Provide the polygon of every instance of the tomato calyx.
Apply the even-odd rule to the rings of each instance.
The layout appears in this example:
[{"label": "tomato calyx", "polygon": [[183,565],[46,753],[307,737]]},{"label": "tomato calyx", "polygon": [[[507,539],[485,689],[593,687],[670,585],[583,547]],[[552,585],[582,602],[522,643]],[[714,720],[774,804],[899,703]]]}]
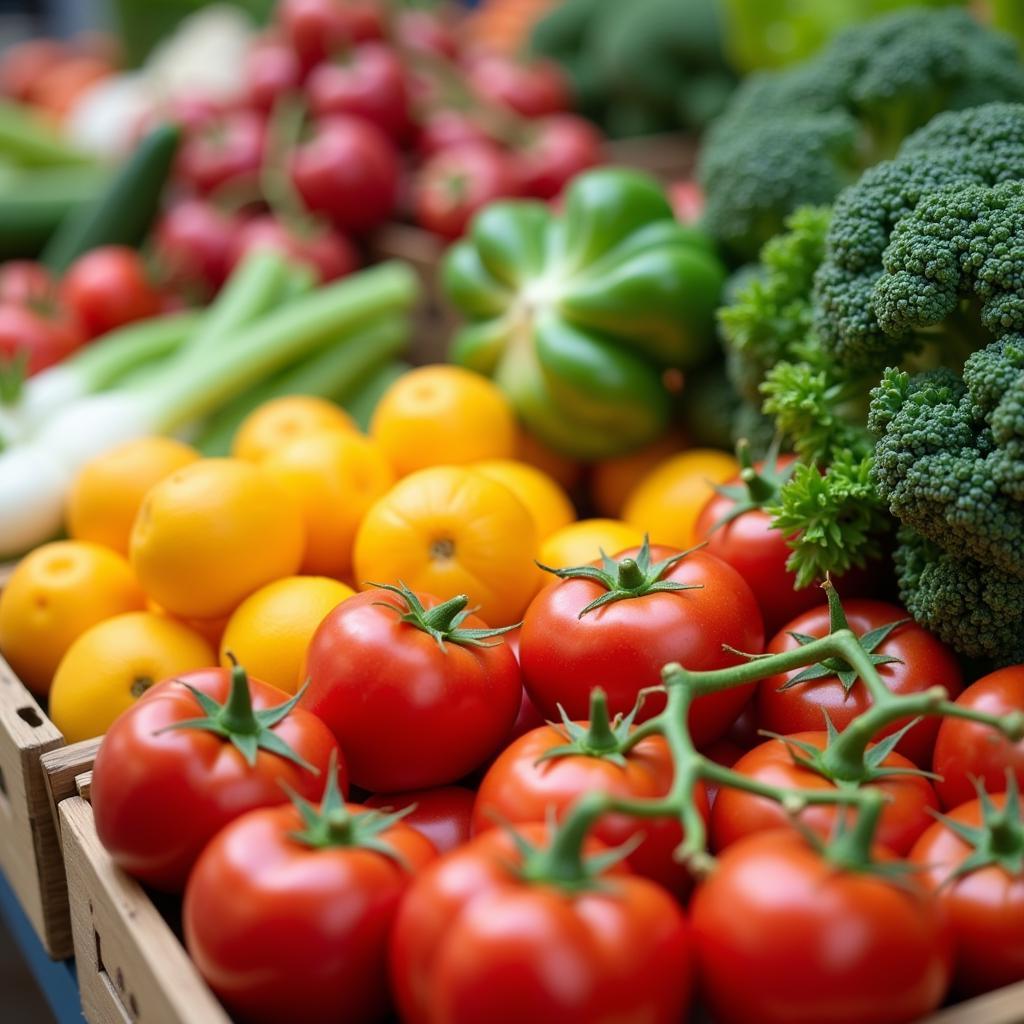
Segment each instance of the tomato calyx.
[{"label": "tomato calyx", "polygon": [[754,465],[749,441],[743,437],[736,443],[736,456],[740,465],[739,484],[712,485],[717,493],[733,502],[733,507],[713,524],[710,529],[714,532],[748,512],[757,510],[778,503],[780,489],[791,477],[797,463],[793,461],[779,468],[779,455],[781,438],[775,437],[759,471]]},{"label": "tomato calyx", "polygon": [[986,867],[998,866],[1013,878],[1024,877],[1024,812],[1021,805],[1019,788],[1015,773],[1008,768],[1004,803],[1002,809],[996,806],[980,780],[974,780],[981,808],[982,822],[980,826],[971,826],[945,815],[936,813],[937,820],[971,847],[973,851],[951,874],[947,883]]},{"label": "tomato calyx", "polygon": [[407,608],[404,613],[389,602],[375,602],[380,606],[399,611],[401,620],[430,635],[444,652],[446,640],[461,646],[480,647],[494,647],[501,641],[488,642],[520,627],[521,623],[497,628],[463,628],[462,623],[475,610],[468,607],[469,597],[464,594],[456,596],[428,610],[415,593],[400,581],[397,586],[383,583],[371,583],[370,585],[390,592],[401,598]]},{"label": "tomato calyx", "polygon": [[606,592],[587,604],[579,613],[579,618],[596,609],[615,602],[661,592],[675,592],[703,588],[703,584],[687,584],[662,578],[665,572],[704,544],[698,545],[651,564],[649,536],[645,534],[642,545],[635,559],[630,556],[617,561],[601,550],[601,569],[590,564],[564,568],[556,568],[537,563],[542,570],[563,579],[588,579],[606,588]]},{"label": "tomato calyx", "polygon": [[903,861],[878,861],[871,855],[886,799],[879,790],[864,790],[858,803],[852,825],[848,821],[849,810],[838,815],[834,834],[827,842],[809,829],[803,828],[796,822],[806,841],[815,848],[826,861],[843,871],[881,876],[897,884],[903,883],[916,867]]},{"label": "tomato calyx", "polygon": [[609,717],[606,693],[601,687],[594,687],[591,691],[590,698],[589,721],[584,725],[572,721],[560,705],[561,724],[548,723],[550,727],[560,733],[566,740],[565,744],[547,750],[535,763],[569,756],[582,756],[608,760],[620,766],[626,766],[625,751],[639,703],[626,715],[616,715],[614,719]]},{"label": "tomato calyx", "polygon": [[[847,695],[859,678],[858,672],[842,657],[831,657],[807,667],[779,687],[780,692],[802,683],[833,676],[838,677]],[[911,621],[910,618],[903,618],[883,625],[860,635],[853,634],[873,666],[891,663],[902,663],[901,659],[888,655],[876,653],[879,646],[899,627]],[[827,598],[829,610],[829,636],[843,629],[851,632],[838,592],[827,577],[822,586]],[[789,635],[804,647],[818,638],[789,630]]]},{"label": "tomato calyx", "polygon": [[346,847],[373,851],[394,861],[403,869],[408,870],[408,864],[397,850],[380,837],[415,809],[415,804],[394,812],[368,809],[354,813],[346,806],[337,781],[337,753],[332,751],[324,790],[319,806],[309,802],[287,787],[289,797],[302,819],[303,829],[289,833],[291,840],[312,849],[326,849]]},{"label": "tomato calyx", "polygon": [[230,742],[241,754],[250,767],[255,766],[259,750],[264,750],[277,755],[317,775],[320,770],[304,759],[273,731],[273,727],[287,717],[295,707],[304,692],[304,687],[290,699],[271,708],[256,711],[253,706],[248,674],[229,652],[228,656],[232,663],[230,691],[227,700],[222,704],[189,683],[179,680],[194,697],[203,712],[202,716],[177,722],[162,729],[158,733],[175,730],[200,730],[210,732]]},{"label": "tomato calyx", "polygon": [[630,855],[643,839],[637,834],[619,846],[599,854],[586,856],[582,850],[592,825],[606,809],[607,799],[603,793],[591,792],[580,797],[563,823],[556,828],[548,845],[543,847],[531,843],[512,827],[507,830],[521,857],[521,865],[513,869],[522,880],[531,884],[551,885],[569,892],[577,892],[603,888],[607,883],[600,877],[604,872]]},{"label": "tomato calyx", "polygon": [[[780,742],[785,746],[795,764],[839,784],[859,785],[888,777],[914,775],[932,779],[938,778],[934,773],[911,767],[884,766],[884,762],[893,752],[906,733],[920,722],[920,717],[911,719],[903,727],[869,747],[859,742],[861,733],[852,734],[857,740],[844,740],[824,710],[827,735],[827,743],[824,750],[794,737],[763,730],[759,734]],[[891,711],[871,734],[903,711],[901,705],[893,705]],[[945,691],[935,687],[934,691],[927,691],[937,706],[945,697]],[[872,723],[883,718],[872,710],[862,714],[861,719]]]}]

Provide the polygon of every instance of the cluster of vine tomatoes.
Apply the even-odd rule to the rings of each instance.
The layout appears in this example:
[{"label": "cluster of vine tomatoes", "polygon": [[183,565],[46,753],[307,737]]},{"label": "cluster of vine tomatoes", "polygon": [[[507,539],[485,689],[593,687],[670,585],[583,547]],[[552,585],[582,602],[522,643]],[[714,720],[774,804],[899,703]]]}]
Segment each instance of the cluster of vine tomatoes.
[{"label": "cluster of vine tomatoes", "polygon": [[[212,988],[241,1021],[373,1021],[393,1012],[416,1024],[458,1024],[484,1020],[679,1022],[701,993],[717,1021],[907,1022],[937,1007],[948,994],[967,996],[1024,978],[1024,828],[1016,788],[1024,776],[1024,747],[987,726],[954,718],[919,722],[880,741],[890,746],[865,785],[886,797],[880,828],[852,856],[849,817],[832,806],[807,808],[796,823],[756,787],[837,787],[800,752],[831,743],[869,702],[863,683],[834,666],[793,684],[796,672],[696,698],[687,730],[698,749],[733,765],[743,785],[692,789],[718,861],[708,876],[695,878],[672,855],[684,835],[678,814],[602,813],[572,848],[573,810],[589,793],[648,802],[668,798],[679,764],[679,746],[658,730],[629,741],[665,704],[659,692],[634,705],[670,661],[694,670],[724,669],[836,628],[827,604],[807,610],[766,641],[758,597],[736,567],[703,549],[687,553],[644,545],[555,578],[533,598],[520,629],[491,630],[458,597],[444,601],[397,584],[372,588],[339,604],[323,621],[307,651],[308,686],[296,700],[251,680],[251,715],[237,691],[240,670],[210,670],[155,686],[112,726],[96,760],[92,796],[99,835],[119,864],[153,886],[184,892],[186,945]],[[962,689],[959,666],[946,649],[894,606],[865,598],[846,602],[846,618],[892,692],[916,692],[941,683],[961,705],[1001,715],[1024,711],[1024,666],[1002,669]],[[973,794],[970,778],[982,778],[993,796]]]}]

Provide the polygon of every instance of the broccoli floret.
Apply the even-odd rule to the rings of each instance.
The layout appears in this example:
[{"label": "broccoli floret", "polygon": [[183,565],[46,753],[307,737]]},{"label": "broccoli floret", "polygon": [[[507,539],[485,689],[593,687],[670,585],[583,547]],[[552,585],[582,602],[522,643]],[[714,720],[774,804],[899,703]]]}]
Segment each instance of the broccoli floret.
[{"label": "broccoli floret", "polygon": [[872,396],[868,427],[878,433],[872,477],[891,513],[925,539],[958,557],[965,556],[1024,581],[1024,506],[1021,502],[1019,440],[1024,434],[1024,336],[1012,334],[969,356],[961,378],[946,368],[911,376],[906,371],[887,370]]},{"label": "broccoli floret", "polygon": [[706,224],[732,256],[749,260],[766,240],[781,230],[785,216],[801,203],[827,204],[866,167],[891,156],[903,138],[942,110],[958,110],[1000,100],[1024,101],[1024,70],[1012,39],[982,26],[961,9],[907,9],[845,31],[809,61],[790,69],[753,75],[738,89],[725,113],[712,126],[701,155],[698,172],[707,197]]},{"label": "broccoli floret", "polygon": [[871,455],[859,455],[851,451],[838,451],[823,474],[814,464],[798,463],[791,477],[780,490],[779,505],[766,509],[773,517],[773,527],[791,538],[790,545],[794,550],[786,566],[796,574],[798,588],[822,579],[830,572],[840,574],[855,566],[862,567],[882,553],[882,540],[890,528],[885,508],[871,479]]},{"label": "broccoli floret", "polygon": [[1024,631],[1020,628],[1024,615],[1024,580],[971,558],[943,551],[907,528],[901,531],[894,559],[901,601],[915,620],[963,655],[988,661],[998,665],[1024,662]]},{"label": "broccoli floret", "polygon": [[874,167],[837,199],[826,244],[826,256],[814,279],[815,326],[827,351],[848,368],[880,367],[920,348],[923,341],[944,338],[946,344],[970,351],[995,334],[1024,327],[1024,187],[1018,179],[1024,178],[1024,104],[991,104],[973,110],[942,114],[908,140],[896,159]]},{"label": "broccoli floret", "polygon": [[797,346],[805,342],[812,325],[810,294],[815,271],[823,259],[825,238],[830,220],[830,209],[823,207],[801,207],[786,219],[785,232],[769,240],[762,249],[756,271],[739,271],[745,278],[740,286],[728,288],[718,316],[730,379],[737,390],[749,403],[760,403],[760,386],[770,368],[782,360],[792,358]]}]

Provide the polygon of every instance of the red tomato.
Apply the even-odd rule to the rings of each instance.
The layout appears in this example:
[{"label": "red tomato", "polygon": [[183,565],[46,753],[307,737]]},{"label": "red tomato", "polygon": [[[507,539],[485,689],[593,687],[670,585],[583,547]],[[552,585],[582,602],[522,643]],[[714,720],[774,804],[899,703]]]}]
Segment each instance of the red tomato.
[{"label": "red tomato", "polygon": [[[757,690],[757,720],[761,729],[785,735],[824,727],[826,711],[836,729],[842,732],[856,716],[871,706],[871,698],[860,679],[855,681],[848,692],[836,674],[779,689],[803,669],[761,680]],[[934,686],[943,686],[953,699],[962,689],[961,669],[955,655],[936,637],[911,621],[897,627],[873,649],[875,654],[899,659],[876,667],[890,691],[898,694],[917,693]],[[845,602],[844,609],[848,625],[859,636],[908,618],[905,609],[884,602],[858,599]],[[768,644],[770,654],[792,650],[800,646],[792,632],[818,638],[830,632],[829,606],[823,605],[792,620]],[[896,748],[921,768],[929,768],[940,718],[929,715],[908,731]],[[878,738],[895,733],[910,720],[899,719],[881,732]]]},{"label": "red tomato", "polygon": [[315,116],[350,115],[363,118],[373,124],[395,141],[400,141],[407,136],[410,128],[409,97],[402,63],[393,49],[381,43],[368,43],[342,53],[315,67],[310,73],[306,86],[311,110]]},{"label": "red tomato", "polygon": [[[929,812],[938,809],[938,799],[928,780],[920,776],[899,774],[869,783],[886,794],[890,801],[883,810],[877,836],[877,842],[902,857],[933,820]],[[712,810],[710,833],[714,849],[722,851],[749,834],[792,825],[787,812],[775,802],[738,789],[724,787],[718,791]],[[835,783],[817,772],[796,763],[790,750],[781,740],[771,739],[745,754],[731,767],[738,773],[771,785],[819,790],[834,788]],[[811,805],[800,814],[800,822],[818,835],[829,837],[834,829],[838,812],[834,805]],[[819,749],[825,749],[828,734],[823,731],[798,733],[786,738],[807,743]],[[897,752],[883,759],[882,767],[912,769],[915,765]]]},{"label": "red tomato", "polygon": [[487,132],[469,113],[456,110],[442,109],[428,115],[420,125],[417,140],[417,149],[421,156],[428,157],[445,150],[468,144],[493,144]]},{"label": "red tomato", "polygon": [[[942,778],[934,783],[945,808],[954,807],[971,799],[976,794],[971,778],[978,778],[988,792],[1000,792],[1007,787],[1007,769],[1011,769],[1020,785],[1024,786],[1024,739],[1014,743],[1002,734],[986,725],[952,717],[941,719],[935,744],[932,768]],[[957,705],[996,715],[1024,712],[1024,664],[1004,668],[983,677],[965,689],[956,700]]]},{"label": "red tomato", "polygon": [[245,97],[248,105],[268,115],[279,98],[298,89],[303,77],[302,65],[294,50],[286,44],[276,39],[264,39],[256,43],[246,54],[244,76]]},{"label": "red tomato", "polygon": [[[701,984],[716,1024],[794,1024],[898,1024],[922,1017],[940,1005],[949,983],[951,963],[949,931],[937,903],[908,875],[897,884],[871,872],[846,870],[825,859],[794,831],[775,831],[749,837],[724,852],[715,869],[697,889],[690,907]],[[883,850],[878,859],[889,859]]]},{"label": "red tomato", "polygon": [[536,122],[532,127],[530,140],[518,155],[519,173],[523,194],[543,199],[551,199],[559,195],[566,184],[578,174],[603,162],[602,135],[592,123],[574,114],[557,114]]},{"label": "red tomato", "polygon": [[[955,986],[962,995],[971,996],[1024,980],[1024,871],[993,859],[987,864],[951,880],[952,876],[976,850],[976,846],[954,832],[945,821],[937,821],[917,840],[907,859],[919,868],[916,878],[933,891],[951,920],[956,946]],[[952,822],[985,832],[982,800],[974,799],[956,808],[948,816]],[[1007,847],[1010,857],[1014,845],[1018,859],[1024,846],[1024,821],[1008,821]],[[1007,794],[999,793],[991,797],[992,805],[1004,813]]]},{"label": "red tomato", "polygon": [[372,0],[281,0],[277,7],[277,17],[284,35],[298,56],[304,68],[308,69],[351,44],[380,38],[382,34],[381,14]]},{"label": "red tomato", "polygon": [[263,161],[266,136],[264,117],[253,111],[239,110],[229,112],[197,129],[187,133],[180,148],[177,160],[178,172],[183,180],[200,194],[208,194],[228,184],[256,180]]},{"label": "red tomato", "polygon": [[489,52],[472,60],[468,69],[469,79],[478,94],[490,101],[509,108],[526,117],[535,118],[566,111],[570,106],[569,87],[564,73],[555,62],[544,60],[527,60]]},{"label": "red tomato", "polygon": [[[547,822],[552,812],[558,821],[584,792],[603,792],[625,798],[660,798],[668,793],[674,774],[672,756],[662,736],[644,738],[624,756],[625,763],[607,757],[581,752],[555,757],[545,756],[568,743],[561,728],[544,725],[517,739],[497,758],[480,783],[473,815],[474,834],[504,823]],[[691,879],[687,869],[672,856],[684,836],[678,818],[645,819],[612,813],[599,820],[591,833],[608,846],[617,847],[639,835],[643,842],[628,856],[627,862],[636,873],[655,881],[681,898],[689,891]],[[696,800],[706,821],[709,813],[705,791],[698,786]],[[588,723],[579,722],[579,726],[585,731]]]},{"label": "red tomato", "polygon": [[312,138],[297,148],[290,158],[290,170],[294,184],[309,209],[330,218],[340,230],[357,233],[365,232],[386,220],[393,212],[397,201],[399,166],[394,145],[378,128],[366,121],[355,117],[335,116],[322,120]]},{"label": "red tomato", "polygon": [[[459,643],[456,633],[446,632],[443,645],[422,628],[402,618],[412,608],[404,596],[377,587],[348,600],[331,612],[318,628],[308,650],[306,667],[310,682],[300,704],[327,722],[344,750],[354,784],[379,794],[444,785],[460,780],[493,755],[510,730],[522,697],[517,661],[503,641],[487,647]],[[470,614],[461,624],[464,628],[487,629],[485,622]],[[442,603],[431,595],[416,594],[428,612]]]},{"label": "red tomato", "polygon": [[[675,1024],[686,1017],[691,993],[690,944],[684,917],[673,899],[659,886],[616,869],[601,876],[602,885],[561,889],[550,883],[526,881],[516,869],[523,857],[512,838],[503,830],[492,830],[429,866],[412,884],[398,912],[391,943],[391,970],[396,999],[404,1024],[479,1024],[483,1022],[559,1022],[563,1024],[619,1024],[626,1021],[648,1024]],[[521,833],[532,842],[543,841],[544,826],[524,826]],[[589,849],[597,853],[604,848],[595,842]]]},{"label": "red tomato", "polygon": [[496,199],[513,196],[519,193],[519,181],[511,157],[492,144],[467,144],[445,150],[430,157],[422,166],[413,184],[413,203],[416,221],[424,228],[446,239],[454,239],[461,235],[476,212]]},{"label": "red tomato", "polygon": [[53,301],[56,290],[56,283],[49,271],[43,264],[30,260],[13,260],[0,264],[0,303],[12,303],[31,306],[37,308],[49,306]]},{"label": "red tomato", "polygon": [[223,829],[204,850],[189,880],[184,903],[184,931],[189,954],[235,1020],[253,1024],[335,1024],[341,1019],[352,1024],[368,1024],[386,1016],[390,1001],[387,976],[387,945],[396,911],[413,875],[437,856],[429,841],[401,821],[372,834],[372,841],[394,850],[394,857],[359,842],[360,827],[380,816],[359,805],[348,805],[348,822],[332,836],[326,820],[323,835],[301,840],[305,822],[297,807],[287,806],[251,811]]},{"label": "red tomato", "polygon": [[196,291],[205,296],[215,293],[227,278],[232,262],[232,253],[241,221],[237,216],[225,212],[203,199],[185,199],[171,207],[158,224],[155,233],[155,252],[162,271],[173,286]]},{"label": "red tomato", "polygon": [[[292,708],[271,730],[275,748],[281,741],[312,767],[313,771],[261,745],[251,765],[233,742],[210,730],[182,727],[178,724],[202,717],[204,709],[185,683],[223,706],[232,690],[232,670],[212,668],[186,674],[153,687],[115,722],[104,738],[95,761],[91,796],[99,837],[118,865],[145,883],[164,890],[180,891],[201,849],[220,829],[246,811],[288,801],[283,784],[306,799],[319,798],[332,755],[337,756],[338,747],[325,724],[302,708]],[[256,679],[249,680],[252,708],[258,713],[285,704],[288,695]],[[338,764],[338,784],[346,790],[344,766]]]},{"label": "red tomato", "polygon": [[[745,652],[760,652],[764,638],[760,614],[751,590],[736,571],[714,556],[698,551],[687,555],[664,572],[660,578],[694,587],[679,591],[653,592],[604,605],[580,616],[581,610],[608,591],[598,582],[577,578],[552,583],[540,591],[528,607],[521,632],[520,655],[525,685],[538,709],[548,720],[559,720],[559,704],[571,718],[587,717],[591,689],[598,685],[606,691],[611,715],[629,713],[641,689],[660,685],[662,666],[675,661],[692,670],[718,669],[739,663],[742,659],[722,649],[724,644]],[[724,734],[750,697],[751,687],[743,686],[699,697],[693,702],[689,721],[695,744],[702,747]],[[665,699],[655,696],[646,701],[638,719],[648,718],[663,708]],[[651,547],[652,564],[679,553],[673,548]],[[640,548],[629,548],[617,558],[639,558]]]},{"label": "red tomato", "polygon": [[48,317],[28,306],[6,301],[0,304],[0,366],[17,361],[25,360],[25,374],[30,376],[64,359],[84,341],[77,325],[66,316]]},{"label": "red tomato", "polygon": [[544,718],[533,703],[524,686],[522,693],[519,711],[505,743],[510,743],[528,732],[545,724]]},{"label": "red tomato", "polygon": [[277,249],[295,261],[303,261],[313,268],[321,282],[331,281],[354,272],[359,267],[359,257],[355,248],[344,235],[326,226],[302,227],[285,224],[273,215],[264,214],[245,221],[233,240],[230,265],[232,269],[252,248],[267,246]]},{"label": "red tomato", "polygon": [[411,811],[401,819],[403,823],[423,834],[433,845],[439,853],[446,853],[468,842],[471,835],[471,821],[476,795],[473,790],[458,785],[416,791],[372,796],[365,801],[367,807],[396,811],[411,807]]},{"label": "red tomato", "polygon": [[[726,518],[749,500],[747,483],[738,474],[724,485],[730,492],[715,492],[697,518],[694,535],[707,543],[706,550],[732,565],[744,578],[754,592],[769,632],[774,632],[799,614],[821,603],[821,591],[816,585],[795,590],[795,574],[786,569],[786,562],[791,552],[785,534],[772,528],[773,518],[761,507],[752,507],[726,522]],[[777,458],[773,469],[762,462],[751,465],[767,492],[783,479],[794,460],[794,456],[784,455]]]},{"label": "red tomato", "polygon": [[163,301],[160,291],[149,281],[143,259],[136,250],[123,246],[106,246],[88,251],[73,263],[65,275],[60,287],[61,298],[82,325],[88,337],[95,337],[132,322],[155,316],[161,312]]}]

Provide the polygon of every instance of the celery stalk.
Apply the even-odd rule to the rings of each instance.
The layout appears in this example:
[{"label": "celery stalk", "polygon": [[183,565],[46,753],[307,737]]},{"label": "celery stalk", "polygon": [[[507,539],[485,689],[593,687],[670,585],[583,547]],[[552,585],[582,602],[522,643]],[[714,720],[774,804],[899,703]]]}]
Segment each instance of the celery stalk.
[{"label": "celery stalk", "polygon": [[317,290],[236,331],[211,349],[192,349],[169,361],[163,374],[144,385],[95,394],[72,402],[27,441],[0,452],[0,558],[12,555],[47,540],[59,529],[66,494],[77,471],[89,459],[121,442],[150,433],[166,433],[205,416],[241,392],[325,345],[333,338],[389,314],[410,309],[417,296],[417,275],[406,265],[394,262],[383,264]]}]

